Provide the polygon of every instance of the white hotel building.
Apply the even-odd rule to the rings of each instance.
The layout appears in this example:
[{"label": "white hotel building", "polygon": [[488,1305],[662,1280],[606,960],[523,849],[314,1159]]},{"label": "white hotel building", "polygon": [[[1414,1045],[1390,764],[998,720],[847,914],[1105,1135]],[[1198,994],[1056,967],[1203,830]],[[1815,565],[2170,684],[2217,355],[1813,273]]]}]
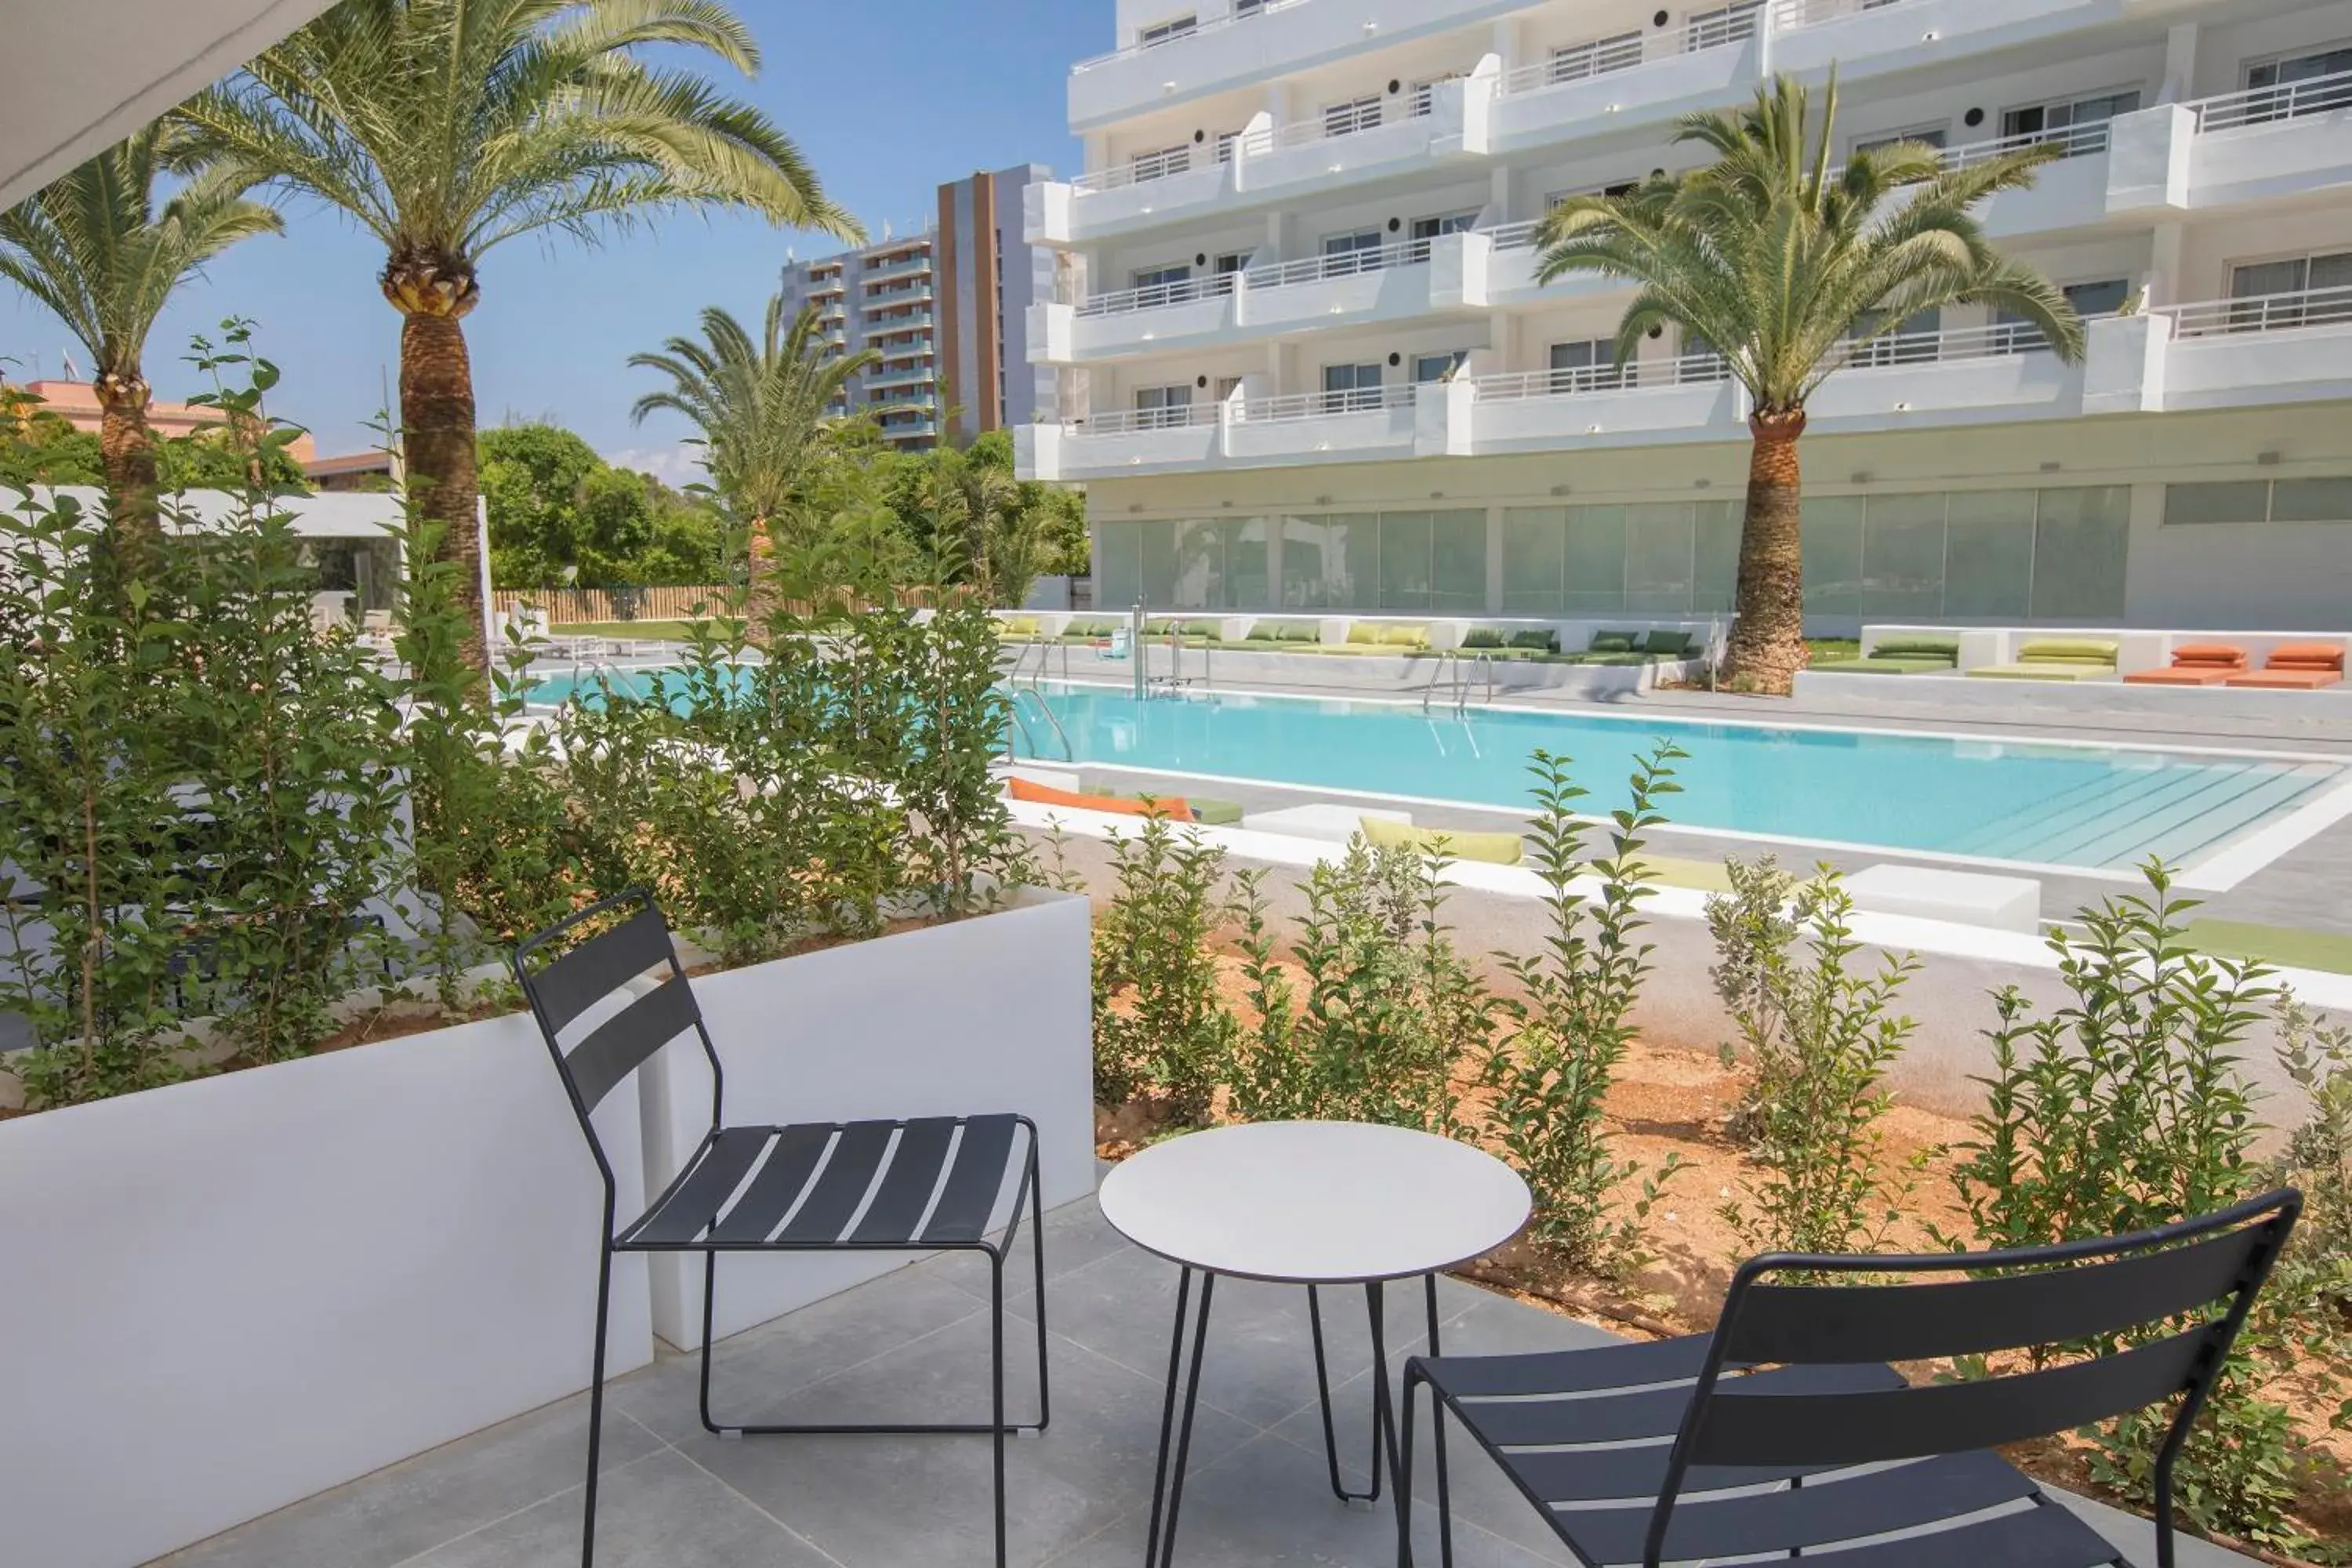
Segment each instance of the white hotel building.
[{"label": "white hotel building", "polygon": [[1021,429],[1024,473],[1087,485],[1100,605],[1503,615],[1702,615],[1729,608],[1747,445],[1743,397],[1708,357],[1664,335],[1621,366],[1607,349],[1630,289],[1592,277],[1538,285],[1530,231],[1550,201],[1695,163],[1671,138],[1678,113],[1740,103],[1772,72],[1841,80],[1840,148],[1907,135],[1966,159],[2021,138],[2056,140],[2067,154],[1985,214],[1998,241],[2065,286],[2091,321],[2085,363],[2063,365],[2025,330],[1970,309],[1916,322],[1823,384],[1804,442],[1808,619],[1828,634],[1870,620],[2320,628],[2352,627],[2352,4],[2139,0],[1117,0],[1118,49],[1073,68],[1068,104],[1087,172],[1027,189],[1026,237],[1062,253],[1060,298],[1031,307],[1030,353],[1073,390],[1065,420]]}]

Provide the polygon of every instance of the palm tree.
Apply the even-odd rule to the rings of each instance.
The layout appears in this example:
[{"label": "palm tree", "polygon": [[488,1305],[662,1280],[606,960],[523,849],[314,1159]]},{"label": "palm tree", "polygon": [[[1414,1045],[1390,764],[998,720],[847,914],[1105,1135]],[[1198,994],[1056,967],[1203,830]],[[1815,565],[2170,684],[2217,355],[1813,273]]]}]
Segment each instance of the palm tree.
[{"label": "palm tree", "polygon": [[698,73],[645,63],[637,51],[658,45],[697,49],[749,74],[760,58],[748,28],[720,0],[345,0],[180,111],[194,132],[188,157],[245,184],[307,194],[349,215],[385,245],[381,292],[402,315],[400,412],[410,493],[423,517],[446,525],[439,554],[461,564],[462,601],[472,613],[465,656],[481,668],[477,542],[476,405],[462,320],[478,302],[481,258],[502,240],[552,228],[592,242],[606,226],[659,209],[693,205],[746,207],[778,222],[858,238],[858,225],[827,200],[794,145],[755,107],[721,96]]},{"label": "palm tree", "polygon": [[2068,361],[2081,357],[2084,329],[2058,288],[2032,268],[2002,256],[1989,244],[1972,209],[1994,193],[2030,185],[2039,164],[2060,154],[2054,144],[2024,147],[1960,167],[1946,166],[1938,150],[1914,142],[1853,153],[1841,170],[1831,165],[1837,98],[1834,76],[1824,92],[1818,126],[1810,121],[1807,89],[1785,75],[1759,88],[1750,108],[1685,116],[1676,139],[1711,147],[1715,163],[1679,175],[1655,177],[1621,197],[1572,197],[1549,215],[1540,237],[1544,281],[1573,272],[1602,273],[1641,285],[1617,332],[1617,361],[1627,363],[1646,334],[1664,323],[1679,327],[1685,345],[1719,353],[1750,398],[1751,448],[1728,673],[1760,689],[1785,692],[1803,658],[1799,442],[1809,396],[1856,346],[1898,330],[1906,321],[1950,304],[1985,302],[2024,320]]},{"label": "palm tree", "polygon": [[98,155],[0,217],[0,272],[61,321],[89,353],[101,417],[100,451],[112,502],[114,565],[126,578],[147,574],[159,533],[152,499],[158,483],[154,443],[145,416],[152,392],[142,365],[146,339],[171,294],[214,257],[243,238],[282,230],[278,215],[216,179],[198,179],[157,206],[153,183],[173,132],[159,122]]},{"label": "palm tree", "polygon": [[788,321],[780,294],[768,302],[761,337],[756,341],[728,310],[713,305],[701,313],[703,342],[677,336],[666,341],[663,352],[631,355],[630,367],[654,370],[670,377],[670,387],[640,396],[631,411],[636,424],[658,410],[679,414],[696,427],[711,483],[749,527],[751,560],[749,623],[758,632],[775,606],[779,532],[792,524],[797,489],[820,449],[830,411],[853,376],[877,361],[873,351],[828,354],[812,306]]}]

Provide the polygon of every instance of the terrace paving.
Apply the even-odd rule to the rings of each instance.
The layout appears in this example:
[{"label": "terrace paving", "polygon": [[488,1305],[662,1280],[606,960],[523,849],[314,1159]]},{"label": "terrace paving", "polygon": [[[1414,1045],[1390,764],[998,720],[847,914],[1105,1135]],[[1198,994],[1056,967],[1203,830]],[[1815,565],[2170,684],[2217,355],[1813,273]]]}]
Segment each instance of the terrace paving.
[{"label": "terrace paving", "polygon": [[[597,1559],[608,1568],[940,1568],[989,1562],[989,1442],[975,1437],[713,1438],[697,1424],[694,1357],[671,1354],[611,1385]],[[1110,1568],[1141,1560],[1176,1270],[1118,1238],[1089,1200],[1058,1210],[1046,1220],[1054,1415],[1051,1430],[1008,1449],[1012,1561],[1025,1567]],[[162,1568],[564,1568],[577,1562],[585,1395],[566,1400],[331,1490],[158,1561]],[[1219,1289],[1176,1561],[1192,1568],[1286,1563],[1387,1568],[1395,1561],[1392,1513],[1336,1502],[1325,1478],[1303,1291],[1229,1280]],[[984,1406],[985,1279],[967,1255],[930,1259],[722,1342],[714,1376],[719,1410],[751,1419],[924,1418]],[[1464,1441],[1452,1444],[1458,1560],[1468,1568],[1512,1568],[1570,1561],[1528,1505]],[[1606,1342],[1599,1329],[1448,1279],[1439,1292],[1448,1352],[1559,1349]],[[1369,1373],[1338,1386],[1344,1461],[1362,1476]],[[2068,1500],[2138,1563],[2153,1563],[2152,1528],[2099,1505]],[[1326,1317],[1335,1370],[1363,1366],[1370,1350],[1362,1321],[1335,1302]],[[1395,1286],[1389,1311],[1398,1359],[1418,1348],[1419,1302]],[[1009,1332],[1008,1396],[1017,1415],[1033,1383],[1024,1334]],[[2214,1568],[2248,1560],[2183,1537],[2180,1568]],[[1426,1493],[1417,1499],[1417,1550],[1435,1563],[1434,1515]],[[1025,1324],[1035,1303],[1023,1290],[1008,1309]],[[588,1302],[577,1326],[585,1356]]]}]

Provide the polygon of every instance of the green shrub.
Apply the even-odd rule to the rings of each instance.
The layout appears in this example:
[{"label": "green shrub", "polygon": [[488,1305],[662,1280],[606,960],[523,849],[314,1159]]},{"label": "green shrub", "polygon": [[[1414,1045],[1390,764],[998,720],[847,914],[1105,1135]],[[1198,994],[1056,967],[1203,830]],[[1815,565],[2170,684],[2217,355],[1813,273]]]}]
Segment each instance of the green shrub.
[{"label": "green shrub", "polygon": [[1745,1066],[1750,1081],[1732,1125],[1764,1173],[1739,1200],[1725,1205],[1725,1216],[1750,1251],[1849,1252],[1876,1247],[1898,1215],[1902,1190],[1888,1190],[1881,1175],[1885,1146],[1880,1123],[1892,1100],[1884,1078],[1916,1025],[1891,1010],[1904,980],[1917,968],[1916,958],[1886,956],[1870,975],[1853,972],[1852,900],[1829,867],[1801,887],[1768,856],[1752,867],[1727,861],[1731,892],[1708,898],[1706,915],[1718,957],[1711,976],[1738,1030],[1740,1049],[1724,1047],[1726,1067]]},{"label": "green shrub", "polygon": [[1097,1100],[1116,1107],[1146,1088],[1159,1094],[1174,1120],[1194,1124],[1207,1116],[1218,1079],[1233,1057],[1238,1025],[1222,999],[1211,941],[1228,913],[1222,889],[1224,851],[1155,815],[1132,836],[1113,833],[1109,841],[1116,890],[1109,906],[1097,920],[1093,950]]},{"label": "green shrub", "polygon": [[[2278,1009],[2281,1066],[2310,1102],[2307,1116],[2294,1129],[2266,1180],[2273,1184],[2296,1186],[2305,1195],[2304,1214],[2249,1328],[2257,1340],[2299,1363],[2305,1379],[2324,1393],[2341,1391],[2343,1367],[2352,1360],[2352,1027],[2321,1022],[2290,995],[2281,995]],[[2352,1429],[2352,1400],[2344,1400],[2336,1413],[2335,1425]]]},{"label": "green shrub", "polygon": [[[1530,1235],[1565,1261],[1585,1269],[1617,1273],[1634,1261],[1647,1196],[1626,1215],[1612,1213],[1611,1188],[1639,1173],[1613,1157],[1601,1127],[1606,1098],[1633,1035],[1629,1018],[1649,961],[1636,903],[1648,889],[1640,853],[1647,834],[1664,822],[1656,802],[1675,791],[1671,763],[1685,753],[1664,741],[1635,765],[1628,805],[1611,813],[1610,856],[1587,867],[1580,858],[1588,830],[1574,811],[1587,792],[1572,784],[1567,761],[1539,749],[1532,756],[1538,811],[1530,823],[1528,857],[1545,884],[1549,930],[1540,953],[1500,957],[1523,994],[1497,1000],[1514,1030],[1490,1045],[1480,1076],[1488,1096],[1483,1128],[1528,1182],[1536,1203]],[[1601,879],[1599,896],[1589,900],[1573,885],[1589,869]],[[1671,1163],[1650,1181],[1649,1193],[1675,1173]]]},{"label": "green shrub", "polygon": [[1304,888],[1308,904],[1287,957],[1304,973],[1302,993],[1277,961],[1257,879],[1245,878],[1242,888],[1244,971],[1260,1025],[1230,1073],[1235,1111],[1250,1120],[1307,1118],[1372,1121],[1449,1133],[1458,1131],[1453,1078],[1487,1036],[1488,1017],[1486,989],[1459,951],[1443,917],[1444,857],[1373,846],[1358,835],[1339,859],[1317,863]]},{"label": "green shrub", "polygon": [[[1953,1179],[1980,1247],[2030,1247],[2150,1228],[2219,1209],[2258,1190],[2270,1174],[2252,1153],[2259,1131],[2241,1052],[2277,996],[2261,965],[2212,959],[2186,947],[2184,917],[2196,902],[2174,896],[2167,869],[2151,861],[2146,894],[2114,898],[2078,912],[2083,934],[2051,938],[2070,1002],[2043,1016],[2014,987],[1999,994],[1986,1106]],[[2177,1503],[2190,1524],[2292,1554],[2305,1543],[2284,1514],[2305,1461],[2282,1407],[2258,1394],[2263,1334],[2242,1336],[2177,1468]],[[2152,1495],[2153,1465],[2169,1413],[2159,1409],[2099,1427],[2094,1475],[2145,1508]]]}]

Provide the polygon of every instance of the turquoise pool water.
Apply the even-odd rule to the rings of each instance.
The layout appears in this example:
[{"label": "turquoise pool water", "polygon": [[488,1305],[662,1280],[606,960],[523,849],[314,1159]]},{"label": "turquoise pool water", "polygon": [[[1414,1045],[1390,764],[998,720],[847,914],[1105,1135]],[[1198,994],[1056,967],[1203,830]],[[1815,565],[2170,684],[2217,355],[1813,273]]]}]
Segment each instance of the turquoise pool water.
[{"label": "turquoise pool water", "polygon": [[[1112,689],[1075,687],[1046,691],[1077,762],[1417,797],[1516,809],[1530,805],[1528,757],[1538,747],[1569,757],[1596,814],[1622,805],[1635,756],[1664,737],[1687,752],[1663,810],[1676,825],[1811,840],[2106,869],[2126,868],[2156,855],[2180,868],[2305,804],[2346,776],[2334,763],[1969,739],[1483,710],[1463,719],[1424,715],[1417,706],[1224,694],[1140,702]],[[1042,747],[1041,762],[1061,763],[1061,747],[1024,691],[1028,734],[1014,736],[1019,752]]]}]

